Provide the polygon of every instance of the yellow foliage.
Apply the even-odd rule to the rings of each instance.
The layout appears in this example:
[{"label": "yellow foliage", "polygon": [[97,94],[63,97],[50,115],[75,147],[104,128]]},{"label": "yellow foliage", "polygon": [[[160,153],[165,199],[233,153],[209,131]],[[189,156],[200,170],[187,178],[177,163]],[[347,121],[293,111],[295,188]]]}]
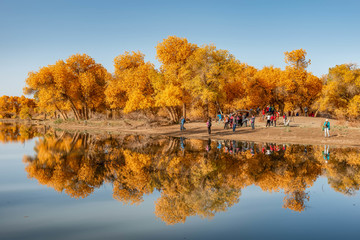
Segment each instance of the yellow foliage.
[{"label": "yellow foliage", "polygon": [[324,84],[322,95],[319,101],[320,110],[327,111],[332,114],[335,113],[336,116],[344,118],[356,119],[359,117],[360,109],[360,69],[352,64],[344,64],[342,65],[338,65],[334,67],[329,69],[329,72],[325,79],[325,86]]},{"label": "yellow foliage", "polygon": [[311,60],[306,61],[305,58],[307,54],[307,52],[303,49],[297,49],[299,50],[294,50],[290,52],[285,52],[285,63],[292,67],[296,68],[297,69],[306,69],[309,64],[310,66]]},{"label": "yellow foliage", "polygon": [[104,92],[106,83],[110,80],[111,76],[101,64],[97,64],[93,59],[85,54],[76,54],[69,57],[65,62],[61,60],[57,61],[55,65],[50,65],[42,68],[37,72],[30,72],[26,81],[26,86],[23,91],[27,94],[34,94],[36,100],[39,107],[46,111],[59,111],[62,113],[72,109],[76,118],[89,119],[89,109],[100,111],[105,107],[105,97]]},{"label": "yellow foliage", "polygon": [[128,113],[133,111],[147,109],[155,106],[153,96],[154,91],[151,82],[151,77],[155,71],[154,67],[150,62],[145,63],[143,54],[139,52],[126,52],[122,55],[119,55],[114,59],[115,73],[114,79],[109,84],[105,92],[107,101],[111,108],[115,109],[118,108],[124,108],[124,112]]}]

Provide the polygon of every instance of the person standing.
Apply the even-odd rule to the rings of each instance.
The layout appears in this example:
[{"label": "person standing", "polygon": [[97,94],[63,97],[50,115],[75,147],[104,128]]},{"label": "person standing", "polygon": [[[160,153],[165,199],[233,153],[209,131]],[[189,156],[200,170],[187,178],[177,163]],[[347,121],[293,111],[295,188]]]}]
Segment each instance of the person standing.
[{"label": "person standing", "polygon": [[246,126],[244,127],[247,127],[247,121],[245,112],[242,116],[242,124]]},{"label": "person standing", "polygon": [[224,129],[228,129],[229,119],[230,118],[226,115],[224,119]]},{"label": "person standing", "polygon": [[327,136],[330,137],[330,123],[328,119],[326,119],[324,123],[323,128],[325,135],[326,138]]},{"label": "person standing", "polygon": [[180,129],[181,131],[185,130],[185,129],[184,125],[186,121],[184,117],[182,116],[180,120]]},{"label": "person standing", "polygon": [[265,107],[262,111],[262,120],[266,119],[265,118]]},{"label": "person standing", "polygon": [[304,108],[305,116],[306,117],[308,117],[308,108],[306,107]]},{"label": "person standing", "polygon": [[211,127],[212,125],[211,118],[209,117],[207,122],[208,134],[211,134]]},{"label": "person standing", "polygon": [[273,115],[273,122],[275,128],[276,126],[277,117],[276,113]]},{"label": "person standing", "polygon": [[255,117],[256,116],[252,115],[251,119],[250,122],[251,120],[251,125],[252,129],[255,129]]},{"label": "person standing", "polygon": [[220,124],[222,120],[222,114],[219,112],[218,116],[217,114],[219,123]]},{"label": "person standing", "polygon": [[236,119],[237,125],[240,125],[240,120],[241,122],[240,118],[241,119],[238,113],[236,116]]},{"label": "person standing", "polygon": [[267,121],[266,126],[267,128],[269,126],[270,128],[271,121],[271,117],[269,113],[266,117]]},{"label": "person standing", "polygon": [[233,132],[235,132],[237,124],[236,118],[234,118],[233,121],[234,121],[233,124]]},{"label": "person standing", "polygon": [[284,126],[286,126],[287,116],[285,112],[283,116]]}]

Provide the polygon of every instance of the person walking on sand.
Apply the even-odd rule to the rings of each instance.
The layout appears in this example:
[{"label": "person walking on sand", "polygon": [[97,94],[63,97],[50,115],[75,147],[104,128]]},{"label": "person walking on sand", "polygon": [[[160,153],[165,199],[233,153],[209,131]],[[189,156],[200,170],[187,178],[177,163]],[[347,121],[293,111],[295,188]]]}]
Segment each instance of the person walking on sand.
[{"label": "person walking on sand", "polygon": [[253,114],[250,120],[252,129],[255,129],[255,117]]},{"label": "person walking on sand", "polygon": [[211,118],[209,117],[207,122],[208,134],[211,134],[211,127],[212,125]]},{"label": "person walking on sand", "polygon": [[325,137],[328,137],[326,136],[330,137],[330,131],[329,133],[330,129],[330,123],[328,119],[326,119],[323,126],[323,130],[325,134]]},{"label": "person walking on sand", "polygon": [[184,126],[184,125],[186,121],[184,117],[182,116],[180,120],[180,130],[182,131],[186,129]]}]

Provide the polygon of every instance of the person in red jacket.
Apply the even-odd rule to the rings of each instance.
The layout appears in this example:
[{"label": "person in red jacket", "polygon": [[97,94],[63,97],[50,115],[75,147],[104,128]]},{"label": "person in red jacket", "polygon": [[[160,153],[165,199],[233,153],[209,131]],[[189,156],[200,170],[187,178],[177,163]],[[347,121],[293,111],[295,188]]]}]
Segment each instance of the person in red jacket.
[{"label": "person in red jacket", "polygon": [[263,109],[262,112],[262,120],[266,119],[265,118],[265,109]]}]

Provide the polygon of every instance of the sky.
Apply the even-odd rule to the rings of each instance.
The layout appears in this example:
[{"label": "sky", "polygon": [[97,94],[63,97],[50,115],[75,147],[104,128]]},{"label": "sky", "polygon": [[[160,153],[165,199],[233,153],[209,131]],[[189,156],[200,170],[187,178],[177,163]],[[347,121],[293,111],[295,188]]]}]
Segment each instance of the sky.
[{"label": "sky", "polygon": [[209,0],[203,1],[171,0],[163,1],[151,0],[147,1],[133,0],[122,1],[60,0],[23,0],[0,0],[0,95],[20,96],[29,71],[38,71],[41,67],[53,64],[60,59],[64,60],[75,53],[85,53],[100,63],[110,72],[114,72],[113,59],[126,51],[140,51],[145,54],[145,60],[154,63],[158,69],[155,46],[169,36],[179,36],[199,45],[213,44],[219,49],[226,49],[240,61],[259,68],[271,65],[285,69],[284,52],[302,48],[307,51],[307,58],[312,60],[308,70],[319,76],[327,73],[329,68],[344,63],[360,64],[360,1],[356,0],[300,0],[261,0],[215,1]]}]

